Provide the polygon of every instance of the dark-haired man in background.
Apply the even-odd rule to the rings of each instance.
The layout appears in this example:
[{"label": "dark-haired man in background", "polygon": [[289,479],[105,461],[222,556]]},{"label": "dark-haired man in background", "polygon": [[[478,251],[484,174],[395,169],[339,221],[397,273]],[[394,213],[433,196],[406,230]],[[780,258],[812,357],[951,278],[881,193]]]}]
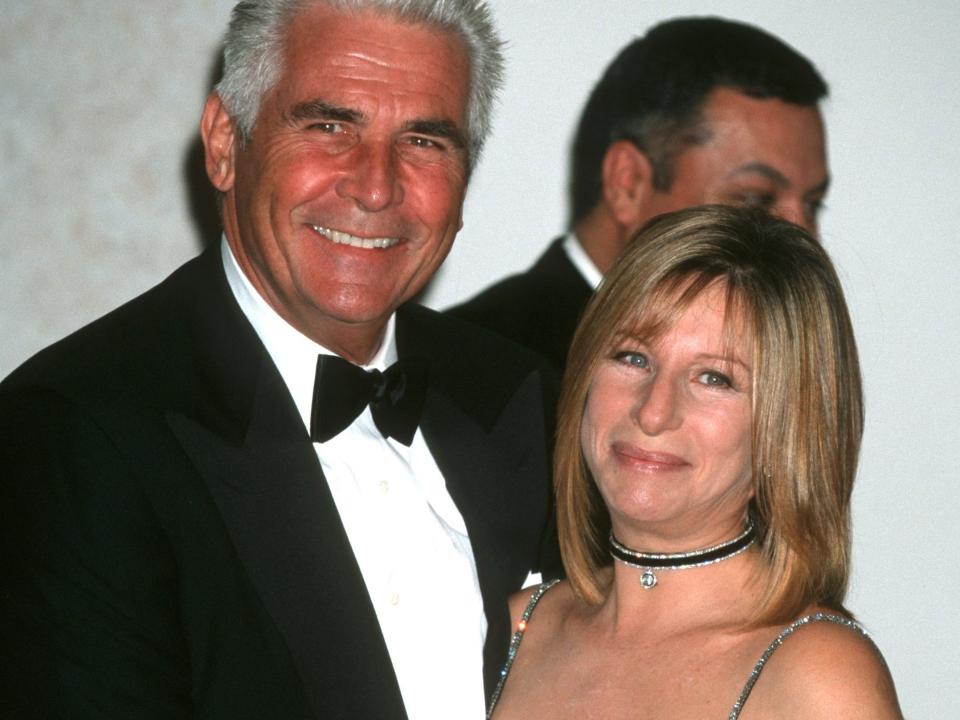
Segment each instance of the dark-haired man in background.
[{"label": "dark-haired man in background", "polygon": [[818,214],[829,184],[823,123],[817,103],[827,95],[827,85],[811,63],[779,39],[755,27],[715,18],[684,18],[664,22],[624,48],[608,68],[590,95],[575,135],[571,168],[569,233],[555,241],[528,271],[502,280],[469,301],[449,311],[536,350],[561,370],[579,317],[592,292],[634,232],[649,219],[664,212],[706,203],[761,206],[816,233]]}]

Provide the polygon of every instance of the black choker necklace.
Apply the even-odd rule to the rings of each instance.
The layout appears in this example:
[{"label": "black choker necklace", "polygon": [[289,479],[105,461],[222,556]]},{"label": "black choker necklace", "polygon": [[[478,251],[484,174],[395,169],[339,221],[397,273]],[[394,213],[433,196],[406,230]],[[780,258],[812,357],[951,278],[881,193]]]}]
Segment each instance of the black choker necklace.
[{"label": "black choker necklace", "polygon": [[751,521],[742,534],[727,542],[700,550],[680,553],[658,554],[639,552],[628,547],[619,542],[611,531],[609,538],[611,556],[622,563],[644,570],[639,582],[645,590],[656,586],[657,578],[652,569],[681,569],[708,565],[734,556],[745,550],[754,542],[756,535],[755,526]]}]

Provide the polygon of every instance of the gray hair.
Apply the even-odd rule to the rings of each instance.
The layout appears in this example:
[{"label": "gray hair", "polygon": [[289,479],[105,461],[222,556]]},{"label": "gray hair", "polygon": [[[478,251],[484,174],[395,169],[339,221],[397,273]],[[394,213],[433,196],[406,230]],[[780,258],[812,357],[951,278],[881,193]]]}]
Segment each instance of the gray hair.
[{"label": "gray hair", "polygon": [[467,121],[469,167],[474,167],[491,128],[492,109],[503,80],[503,44],[494,27],[490,10],[485,0],[242,0],[234,8],[224,44],[224,74],[215,88],[238,127],[241,144],[248,139],[255,124],[262,99],[278,81],[283,71],[284,42],[289,24],[298,13],[315,4],[324,4],[336,10],[357,12],[371,10],[414,23],[432,25],[462,37],[466,45],[470,63],[470,81]]}]

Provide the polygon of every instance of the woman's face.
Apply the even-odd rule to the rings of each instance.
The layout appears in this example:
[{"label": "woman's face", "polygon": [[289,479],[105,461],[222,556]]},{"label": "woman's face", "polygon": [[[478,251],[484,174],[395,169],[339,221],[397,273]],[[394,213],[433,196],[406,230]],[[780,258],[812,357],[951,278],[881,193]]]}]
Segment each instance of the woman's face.
[{"label": "woman's face", "polygon": [[706,546],[727,539],[741,528],[751,491],[751,349],[743,334],[741,317],[732,318],[733,335],[725,335],[725,285],[716,283],[703,290],[665,334],[653,341],[623,333],[596,369],[588,393],[581,433],[583,455],[609,510],[614,530],[621,541],[648,549],[680,550]]}]

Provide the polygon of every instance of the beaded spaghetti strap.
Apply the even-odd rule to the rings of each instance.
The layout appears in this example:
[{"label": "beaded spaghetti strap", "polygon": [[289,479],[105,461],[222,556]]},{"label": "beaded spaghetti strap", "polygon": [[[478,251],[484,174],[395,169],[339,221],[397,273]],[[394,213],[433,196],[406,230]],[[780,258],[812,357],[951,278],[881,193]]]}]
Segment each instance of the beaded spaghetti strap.
[{"label": "beaded spaghetti strap", "polygon": [[786,639],[801,627],[814,622],[827,621],[846,627],[851,630],[859,633],[869,640],[870,636],[864,628],[854,621],[842,616],[819,612],[800,618],[784,629],[767,648],[754,667],[740,695],[728,716],[728,720],[737,720],[760,674],[770,657],[783,643]]},{"label": "beaded spaghetti strap", "polygon": [[486,716],[487,720],[491,718],[513,664],[528,623],[535,607],[547,590],[557,584],[560,580],[553,580],[542,584],[533,592],[512,636],[504,666],[501,671],[500,678],[491,698],[489,709]]}]

